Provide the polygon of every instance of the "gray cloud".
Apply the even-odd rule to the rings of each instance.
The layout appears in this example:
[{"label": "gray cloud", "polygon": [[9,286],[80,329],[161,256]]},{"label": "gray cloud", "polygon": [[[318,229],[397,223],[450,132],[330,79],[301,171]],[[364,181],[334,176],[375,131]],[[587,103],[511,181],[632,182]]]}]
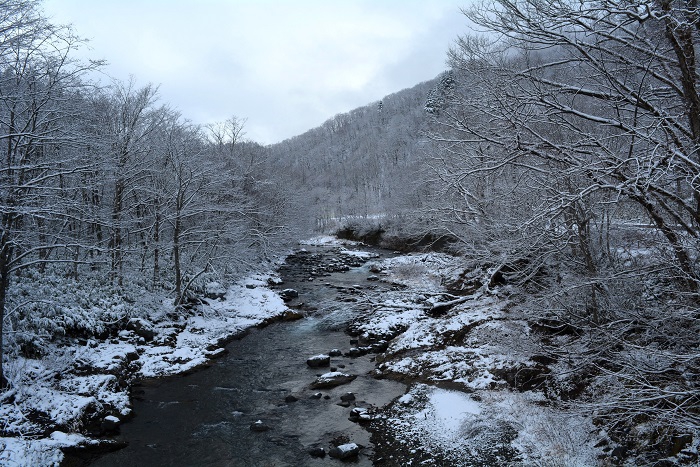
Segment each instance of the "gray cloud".
[{"label": "gray cloud", "polygon": [[454,0],[321,1],[225,0],[118,0],[45,0],[45,11],[58,23],[73,23],[78,33],[91,39],[91,49],[80,52],[86,57],[107,59],[110,63],[105,72],[121,80],[134,75],[138,83],[159,83],[162,99],[182,112],[183,116],[197,123],[223,120],[233,115],[248,119],[247,136],[262,143],[272,143],[302,133],[338,113],[347,111],[433,77],[445,69],[445,52],[457,34],[464,32],[464,19],[458,9],[465,2]]}]

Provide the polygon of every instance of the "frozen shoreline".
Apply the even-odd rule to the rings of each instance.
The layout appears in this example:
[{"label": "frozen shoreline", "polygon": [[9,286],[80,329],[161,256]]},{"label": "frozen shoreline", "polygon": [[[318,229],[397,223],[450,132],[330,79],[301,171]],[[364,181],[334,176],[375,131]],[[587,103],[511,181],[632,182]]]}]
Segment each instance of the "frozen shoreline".
[{"label": "frozen shoreline", "polygon": [[[85,431],[89,422],[96,430],[111,431],[105,424],[114,423],[116,427],[120,421],[130,416],[129,387],[133,380],[179,374],[195,369],[224,351],[223,345],[248,329],[281,318],[288,309],[278,294],[267,287],[268,274],[254,274],[232,286],[221,300],[207,300],[195,314],[178,321],[162,320],[154,323],[138,317],[132,331],[122,330],[117,337],[103,341],[89,340],[83,345],[54,345],[51,353],[41,359],[17,358],[6,363],[6,371],[13,383],[12,388],[3,394],[0,416],[4,431],[18,436],[0,437],[0,464],[7,466],[42,466],[59,465],[64,458],[61,447],[94,446],[109,442],[74,432]],[[57,425],[64,428],[42,433],[42,422],[48,425]],[[153,335],[148,342],[143,338],[144,330]],[[33,414],[48,414],[50,421],[44,420]]]}]

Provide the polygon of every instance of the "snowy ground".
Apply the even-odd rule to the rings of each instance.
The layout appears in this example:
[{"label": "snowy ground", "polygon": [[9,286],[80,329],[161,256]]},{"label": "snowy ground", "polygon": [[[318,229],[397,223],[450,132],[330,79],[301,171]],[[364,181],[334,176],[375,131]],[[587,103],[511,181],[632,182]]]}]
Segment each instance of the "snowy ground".
[{"label": "snowy ground", "polygon": [[[75,433],[103,429],[105,423],[119,422],[113,418],[105,420],[105,416],[123,418],[130,414],[127,380],[181,373],[203,364],[224,350],[219,345],[246,329],[282,315],[287,309],[280,297],[266,286],[266,276],[253,276],[230,288],[222,299],[209,301],[197,314],[178,321],[166,320],[154,322],[139,318],[133,330],[123,330],[117,338],[106,341],[88,341],[83,345],[58,345],[42,359],[17,358],[6,363],[6,373],[12,389],[3,395],[0,416],[3,431],[18,436],[0,438],[0,466],[43,466],[58,465],[63,458],[61,447],[95,444],[99,441]],[[47,425],[55,428],[47,432]],[[151,337],[147,342],[143,335]]]},{"label": "snowy ground", "polygon": [[[401,289],[369,301],[352,327],[364,341],[389,340],[386,351],[377,357],[379,373],[408,381],[414,381],[407,394],[385,409],[374,430],[385,443],[401,446],[393,451],[392,465],[444,465],[465,466],[498,465],[536,465],[569,466],[597,465],[600,452],[595,446],[601,438],[589,417],[565,413],[553,407],[535,387],[543,368],[535,359],[538,351],[537,342],[531,337],[527,321],[512,310],[507,289],[493,290],[482,289],[467,298],[448,295],[441,284],[465,268],[458,259],[445,255],[429,253],[400,256],[371,265],[382,281],[403,285]],[[436,305],[454,302],[445,312],[433,313]]]}]

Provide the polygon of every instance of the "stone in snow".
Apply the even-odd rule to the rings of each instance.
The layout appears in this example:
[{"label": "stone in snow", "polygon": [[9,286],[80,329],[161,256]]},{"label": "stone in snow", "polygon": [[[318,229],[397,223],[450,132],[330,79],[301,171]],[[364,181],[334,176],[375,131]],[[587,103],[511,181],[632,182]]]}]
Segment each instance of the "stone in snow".
[{"label": "stone in snow", "polygon": [[349,383],[355,379],[357,375],[350,375],[345,373],[339,372],[329,372],[331,373],[326,373],[318,377],[311,385],[312,388],[329,388]]},{"label": "stone in snow", "polygon": [[373,420],[375,416],[371,414],[367,408],[357,407],[352,409],[349,418],[350,421],[358,423],[369,422]]},{"label": "stone in snow", "polygon": [[359,455],[360,447],[355,443],[348,443],[333,448],[329,450],[329,456],[335,458],[342,460],[351,459],[356,457]]},{"label": "stone in snow", "polygon": [[330,355],[321,354],[319,355],[313,356],[307,359],[307,366],[314,368],[322,367],[330,365]]}]

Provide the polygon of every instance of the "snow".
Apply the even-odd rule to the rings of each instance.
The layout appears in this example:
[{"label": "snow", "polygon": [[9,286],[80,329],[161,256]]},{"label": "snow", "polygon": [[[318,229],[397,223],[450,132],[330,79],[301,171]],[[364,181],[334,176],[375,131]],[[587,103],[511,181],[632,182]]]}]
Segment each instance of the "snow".
[{"label": "snow", "polygon": [[[60,447],[75,446],[97,442],[78,434],[55,431],[48,437],[41,437],[43,427],[26,416],[33,411],[47,414],[58,426],[79,428],[81,417],[95,408],[105,410],[108,418],[120,421],[117,416],[126,416],[131,412],[128,391],[119,387],[117,375],[134,373],[137,377],[152,377],[175,374],[189,370],[203,364],[223,351],[219,345],[248,328],[281,315],[288,310],[281,298],[266,286],[267,275],[253,275],[231,286],[221,300],[212,300],[198,310],[198,314],[179,321],[164,320],[152,323],[146,316],[138,318],[143,328],[151,329],[156,334],[153,342],[147,343],[132,331],[122,330],[116,338],[105,341],[56,345],[43,359],[12,358],[5,365],[6,374],[13,388],[4,394],[4,399],[12,398],[13,403],[0,403],[0,418],[5,433],[22,433],[24,437],[0,437],[0,466],[44,466],[59,465],[63,458]],[[209,284],[212,291],[221,284]]]},{"label": "snow", "polygon": [[[419,379],[405,394],[384,410],[384,427],[406,450],[414,452],[415,457],[403,460],[414,464],[449,465],[556,465],[567,466],[596,465],[601,451],[594,446],[599,440],[590,415],[566,413],[560,408],[546,406],[544,394],[537,392],[513,392],[503,375],[537,364],[529,358],[541,351],[530,332],[527,317],[516,313],[508,300],[509,288],[481,290],[471,296],[457,297],[445,293],[443,282],[473,267],[452,256],[427,253],[405,255],[376,262],[383,281],[402,285],[407,288],[373,297],[371,311],[361,311],[352,326],[364,339],[383,338],[390,341],[378,367],[380,373]],[[453,306],[437,317],[429,312],[436,304],[451,302]],[[437,385],[449,385],[449,390]]]},{"label": "snow", "polygon": [[368,259],[377,257],[378,255],[375,253],[368,252],[364,251],[350,250],[346,249],[342,249],[339,253],[344,255],[351,256],[363,259]]},{"label": "snow", "polygon": [[298,242],[303,245],[314,246],[327,246],[358,245],[359,242],[347,240],[341,240],[334,236],[319,236],[309,239]]},{"label": "snow", "polygon": [[[429,431],[437,431],[444,436],[453,437],[458,435],[460,428],[471,415],[477,415],[481,413],[481,409],[478,403],[471,399],[467,394],[455,391],[435,388],[429,396],[428,404],[424,410],[416,414],[416,423],[420,425],[426,425]],[[439,430],[430,430],[435,427],[439,428]]]},{"label": "snow", "polygon": [[[520,393],[507,391],[480,391],[474,394],[439,388],[423,384],[416,384],[393,405],[386,425],[400,443],[430,458],[440,458],[452,465],[472,465],[471,459],[480,459],[483,466],[483,455],[497,455],[492,461],[499,464],[536,465],[555,465],[568,466],[597,465],[596,429],[589,418],[578,414],[563,413],[542,405],[543,395],[531,392]],[[499,453],[507,453],[512,459],[498,458]]]},{"label": "snow", "polygon": [[53,431],[48,438],[39,439],[19,438],[0,438],[0,465],[7,467],[42,466],[59,466],[64,456],[59,448],[72,446],[97,444],[97,441],[91,440],[81,435],[73,433],[66,433],[59,431]]},{"label": "snow", "polygon": [[331,372],[325,373],[318,377],[318,381],[325,380],[330,380],[341,377],[344,377],[351,376],[347,374],[342,372],[334,371],[335,372]]},{"label": "snow", "polygon": [[[527,321],[509,309],[508,299],[483,292],[461,300],[441,316],[431,316],[429,311],[434,305],[455,299],[445,293],[442,282],[465,268],[460,259],[441,254],[428,253],[400,256],[377,262],[383,282],[402,284],[408,288],[385,292],[368,307],[358,310],[353,327],[365,338],[391,340],[378,368],[383,373],[420,378],[421,382],[413,385],[385,411],[384,425],[397,440],[429,459],[444,458],[448,465],[459,465],[484,455],[492,455],[494,464],[504,460],[498,456],[513,456],[523,465],[596,465],[599,451],[595,446],[599,438],[589,416],[566,413],[543,404],[544,396],[536,392],[511,392],[501,372],[534,365],[529,357],[539,351],[531,339]],[[14,358],[6,364],[6,373],[14,386],[4,399],[14,401],[0,405],[0,418],[7,433],[23,433],[24,437],[0,438],[0,466],[59,465],[63,458],[60,448],[97,442],[69,431],[91,407],[104,407],[107,418],[116,420],[131,413],[127,391],[119,388],[117,375],[130,372],[139,377],[156,377],[191,370],[222,352],[221,344],[251,326],[256,326],[289,310],[280,297],[267,287],[269,275],[253,275],[228,288],[222,299],[210,300],[196,312],[175,320],[151,320],[141,317],[143,327],[152,329],[156,338],[147,344],[132,331],[123,331],[112,340],[57,347],[44,359]],[[47,413],[61,426],[48,437],[41,437],[41,427],[26,415],[31,409]],[[352,245],[330,237],[319,237],[306,243],[310,245]],[[350,376],[336,370],[319,376],[320,382]],[[372,254],[344,249],[340,253],[366,258]],[[221,284],[210,284],[211,291]],[[328,357],[325,353],[310,358]]]}]

